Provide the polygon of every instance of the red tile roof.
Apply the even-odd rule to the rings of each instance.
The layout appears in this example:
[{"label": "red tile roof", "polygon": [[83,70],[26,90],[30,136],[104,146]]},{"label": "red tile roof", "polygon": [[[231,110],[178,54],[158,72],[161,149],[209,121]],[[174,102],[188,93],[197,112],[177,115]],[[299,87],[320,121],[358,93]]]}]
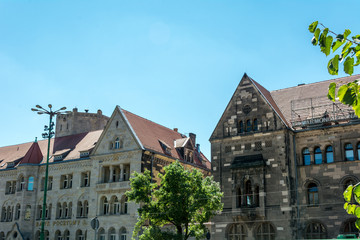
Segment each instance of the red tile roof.
[{"label": "red tile roof", "polygon": [[27,152],[24,157],[20,162],[19,165],[24,164],[38,164],[42,161],[43,157],[43,155],[41,151],[38,143],[36,142],[34,142],[31,146],[29,150]]}]

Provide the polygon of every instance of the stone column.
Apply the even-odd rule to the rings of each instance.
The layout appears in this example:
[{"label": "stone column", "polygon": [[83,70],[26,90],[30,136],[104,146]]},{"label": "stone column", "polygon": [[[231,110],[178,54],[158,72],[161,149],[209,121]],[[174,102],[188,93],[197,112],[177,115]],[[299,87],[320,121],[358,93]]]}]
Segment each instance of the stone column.
[{"label": "stone column", "polygon": [[111,166],[109,167],[110,171],[109,178],[109,182],[112,182],[113,180],[113,166]]},{"label": "stone column", "polygon": [[120,164],[120,181],[124,181],[124,165],[122,164]]}]

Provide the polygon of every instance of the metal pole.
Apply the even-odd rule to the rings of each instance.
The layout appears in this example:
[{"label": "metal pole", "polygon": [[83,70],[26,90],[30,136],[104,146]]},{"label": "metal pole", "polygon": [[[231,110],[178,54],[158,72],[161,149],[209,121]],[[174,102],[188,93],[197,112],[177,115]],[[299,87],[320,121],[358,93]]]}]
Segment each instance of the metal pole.
[{"label": "metal pole", "polygon": [[44,194],[42,212],[42,218],[41,227],[40,240],[44,240],[45,238],[44,233],[45,221],[46,203],[47,192],[48,176],[48,168],[49,160],[50,146],[51,132],[53,127],[52,124],[52,120],[53,114],[50,108],[50,121],[48,129],[48,142],[47,155],[46,166],[45,175],[44,190]]}]

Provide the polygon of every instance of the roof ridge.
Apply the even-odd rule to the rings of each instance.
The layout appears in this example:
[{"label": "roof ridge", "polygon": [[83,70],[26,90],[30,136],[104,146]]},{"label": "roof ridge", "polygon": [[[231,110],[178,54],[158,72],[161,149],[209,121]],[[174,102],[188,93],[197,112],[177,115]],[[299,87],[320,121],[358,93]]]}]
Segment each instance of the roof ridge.
[{"label": "roof ridge", "polygon": [[183,134],[179,132],[177,132],[172,129],[160,124],[150,120],[146,118],[133,113],[127,110],[123,109],[122,110],[135,116],[147,121],[157,125],[161,127],[171,131],[180,135],[186,135],[184,134]]},{"label": "roof ridge", "polygon": [[323,83],[329,81],[340,81],[341,79],[354,77],[357,76],[360,78],[360,74],[354,74],[356,75],[342,77],[338,78],[329,79],[315,82],[302,85],[300,85],[284,88],[279,89],[270,91],[270,93],[276,92],[289,89],[294,88],[305,86],[313,85]]}]

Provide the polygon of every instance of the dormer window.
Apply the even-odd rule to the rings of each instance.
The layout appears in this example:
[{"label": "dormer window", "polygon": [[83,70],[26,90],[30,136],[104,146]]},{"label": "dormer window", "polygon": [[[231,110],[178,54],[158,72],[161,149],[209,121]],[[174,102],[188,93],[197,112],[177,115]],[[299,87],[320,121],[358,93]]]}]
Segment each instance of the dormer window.
[{"label": "dormer window", "polygon": [[54,161],[59,161],[63,159],[63,155],[61,154],[57,155],[54,155]]},{"label": "dormer window", "polygon": [[81,151],[80,154],[80,158],[84,158],[89,156],[89,151]]},{"label": "dormer window", "polygon": [[7,168],[14,168],[15,165],[14,162],[8,162],[7,165],[6,169]]},{"label": "dormer window", "polygon": [[116,138],[115,143],[115,147],[113,148],[118,149],[120,148],[120,142],[119,138]]},{"label": "dormer window", "polygon": [[159,141],[159,142],[161,146],[161,147],[166,155],[170,155],[171,157],[171,147],[169,146],[164,142],[160,140]]}]

